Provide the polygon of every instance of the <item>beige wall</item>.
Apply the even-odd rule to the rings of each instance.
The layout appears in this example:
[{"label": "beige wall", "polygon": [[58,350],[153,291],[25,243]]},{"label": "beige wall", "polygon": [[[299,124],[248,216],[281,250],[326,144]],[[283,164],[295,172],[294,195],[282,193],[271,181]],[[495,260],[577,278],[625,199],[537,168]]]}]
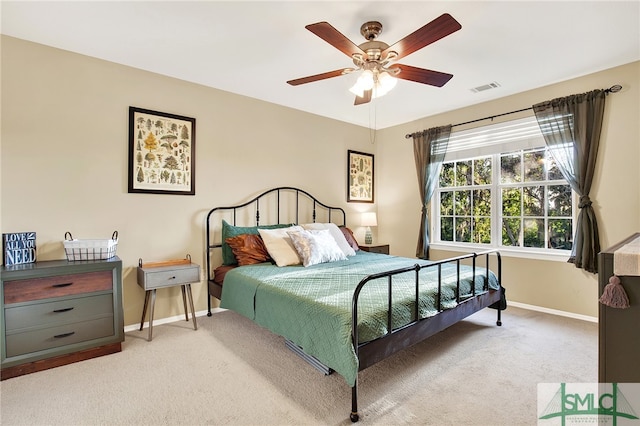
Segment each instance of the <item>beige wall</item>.
[{"label": "beige wall", "polygon": [[[204,267],[204,224],[207,211],[214,206],[233,204],[272,186],[287,185],[302,187],[329,204],[342,206],[347,210],[348,224],[362,237],[356,212],[379,208],[378,240],[390,242],[392,253],[414,256],[419,208],[411,143],[403,135],[436,125],[467,120],[517,109],[551,98],[622,83],[624,91],[609,97],[599,168],[601,173],[594,185],[595,206],[601,220],[604,247],[640,229],[640,195],[638,163],[638,63],[377,132],[375,144],[371,142],[368,129],[139,70],[7,37],[2,35],[1,176],[0,228],[2,232],[37,231],[38,260],[65,258],[61,242],[66,231],[71,231],[76,238],[107,238],[117,229],[119,233],[118,255],[123,259],[125,325],[138,323],[144,295],[136,283],[135,270],[139,257],[148,261],[180,258],[188,253]],[[167,112],[196,118],[196,196],[127,194],[128,106]],[[507,258],[505,262],[505,280],[511,300],[593,316],[597,316],[596,279],[566,264]],[[376,154],[376,206],[345,202],[346,154],[348,148]],[[155,319],[182,314],[181,301],[178,289],[158,291]],[[206,308],[205,283],[193,285],[197,311]],[[529,279],[543,272],[542,280]],[[632,186],[622,193],[623,184]]]},{"label": "beige wall", "polygon": [[[327,204],[344,206],[348,213],[363,206],[346,203],[346,157],[348,148],[373,153],[368,131],[364,128],[159,75],[3,36],[2,41],[2,157],[1,232],[37,231],[38,260],[65,258],[62,243],[65,232],[70,230],[75,238],[109,238],[116,229],[119,233],[118,256],[123,260],[125,324],[134,324],[140,320],[144,293],[136,283],[135,269],[139,258],[149,261],[182,258],[187,254],[204,267],[204,222],[208,210],[216,206],[233,204],[271,187],[283,185],[297,186],[314,194]],[[196,196],[133,194],[127,193],[128,106],[134,106],[196,118]],[[181,293],[176,288],[158,291],[155,318],[171,317],[182,313]],[[206,309],[206,289],[204,283],[193,286],[196,310]]]},{"label": "beige wall", "polygon": [[[411,139],[405,139],[405,134],[447,124],[453,124],[522,109],[546,100],[619,84],[623,87],[622,91],[607,97],[596,175],[591,192],[591,196],[598,220],[603,250],[640,229],[640,90],[640,62],[634,63],[496,100],[475,105],[380,131],[377,155],[378,176],[382,175],[378,189],[378,239],[390,242],[394,254],[414,256],[420,215],[420,206]],[[594,317],[598,315],[598,301],[597,276],[580,270],[565,262],[532,260],[507,256],[503,261],[504,282],[509,299],[517,302]],[[531,112],[499,117],[495,122],[519,118]],[[439,258],[460,253],[435,251],[432,257]],[[489,124],[490,120],[456,128],[456,130]]]}]

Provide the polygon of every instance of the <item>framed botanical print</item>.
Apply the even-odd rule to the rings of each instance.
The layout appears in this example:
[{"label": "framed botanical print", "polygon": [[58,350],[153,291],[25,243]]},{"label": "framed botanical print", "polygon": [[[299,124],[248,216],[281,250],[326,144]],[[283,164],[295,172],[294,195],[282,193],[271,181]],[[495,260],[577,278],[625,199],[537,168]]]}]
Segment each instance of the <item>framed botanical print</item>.
[{"label": "framed botanical print", "polygon": [[347,179],[348,184],[347,191],[347,202],[365,202],[374,203],[374,155],[358,151],[348,150]]},{"label": "framed botanical print", "polygon": [[128,174],[128,193],[143,193],[189,195],[195,195],[195,118],[138,108],[129,107],[129,151]]}]

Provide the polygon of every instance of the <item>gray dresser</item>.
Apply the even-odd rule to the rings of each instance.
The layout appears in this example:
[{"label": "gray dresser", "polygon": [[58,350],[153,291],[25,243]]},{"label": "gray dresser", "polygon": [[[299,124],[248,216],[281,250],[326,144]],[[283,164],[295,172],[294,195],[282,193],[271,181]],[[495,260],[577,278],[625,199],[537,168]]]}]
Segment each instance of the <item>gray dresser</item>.
[{"label": "gray dresser", "polygon": [[[630,307],[626,309],[612,308],[599,303],[599,374],[598,379],[600,383],[640,382],[640,276],[619,276],[621,282],[629,299]],[[615,245],[599,253],[599,296],[603,294],[603,289],[613,274],[614,268],[614,251],[638,237],[640,233],[636,233]]]},{"label": "gray dresser", "polygon": [[1,335],[1,379],[5,379],[119,351],[124,337],[122,297],[122,262],[117,256],[107,260],[70,262],[66,260],[47,261],[3,267],[1,273],[0,299],[2,312]]}]

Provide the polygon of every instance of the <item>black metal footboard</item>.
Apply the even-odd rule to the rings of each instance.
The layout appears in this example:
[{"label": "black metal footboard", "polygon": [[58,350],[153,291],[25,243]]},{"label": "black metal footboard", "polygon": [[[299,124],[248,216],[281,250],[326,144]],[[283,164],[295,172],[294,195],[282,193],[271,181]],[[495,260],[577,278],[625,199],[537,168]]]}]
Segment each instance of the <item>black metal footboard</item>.
[{"label": "black metal footboard", "polygon": [[[420,342],[482,309],[494,305],[497,309],[497,326],[501,325],[501,311],[503,307],[501,301],[503,297],[501,257],[497,250],[489,250],[479,253],[473,253],[443,260],[424,265],[417,264],[413,266],[370,275],[361,280],[354,293],[352,301],[352,336],[355,352],[359,362],[359,371],[378,362],[403,349]],[[369,282],[381,278],[388,278],[387,331],[385,335],[369,342],[359,343],[358,330],[358,300],[363,287]],[[415,316],[409,324],[393,329],[392,324],[392,310],[393,276],[415,271]],[[427,268],[437,268],[438,274],[437,308],[438,312],[435,316],[419,318],[419,271]],[[444,310],[441,305],[442,275],[442,267],[446,264],[455,264],[457,269],[457,291],[456,295],[457,307]],[[465,297],[460,294],[460,266],[463,261],[471,262],[472,272],[471,295]],[[489,265],[491,255],[495,255],[497,263],[497,275],[499,290],[489,289]],[[357,406],[357,379],[352,389],[352,408],[350,416],[352,422],[357,422],[359,418]],[[476,268],[483,268],[485,272],[485,282],[481,291],[476,291],[475,280]],[[484,258],[484,266],[476,266],[477,258]]]}]

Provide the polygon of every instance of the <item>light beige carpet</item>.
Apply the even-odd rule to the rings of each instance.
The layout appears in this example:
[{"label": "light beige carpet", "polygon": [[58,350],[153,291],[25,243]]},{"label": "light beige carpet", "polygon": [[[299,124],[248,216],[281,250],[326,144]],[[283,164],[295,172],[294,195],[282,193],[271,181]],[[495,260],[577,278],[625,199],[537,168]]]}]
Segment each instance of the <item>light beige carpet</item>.
[{"label": "light beige carpet", "polygon": [[[147,329],[127,333],[122,352],[0,382],[1,402],[0,422],[5,425],[348,425],[352,393],[340,375],[324,376],[285,347],[283,340],[233,312],[226,311],[198,319],[199,330],[194,331],[190,322],[183,321],[154,327],[154,341],[146,342]],[[360,372],[359,395],[360,424],[390,425],[398,424],[449,425],[535,425],[537,421],[537,383],[542,382],[597,382],[597,324],[509,307],[503,314],[503,327],[495,326],[495,310],[487,309],[415,346]]]}]

